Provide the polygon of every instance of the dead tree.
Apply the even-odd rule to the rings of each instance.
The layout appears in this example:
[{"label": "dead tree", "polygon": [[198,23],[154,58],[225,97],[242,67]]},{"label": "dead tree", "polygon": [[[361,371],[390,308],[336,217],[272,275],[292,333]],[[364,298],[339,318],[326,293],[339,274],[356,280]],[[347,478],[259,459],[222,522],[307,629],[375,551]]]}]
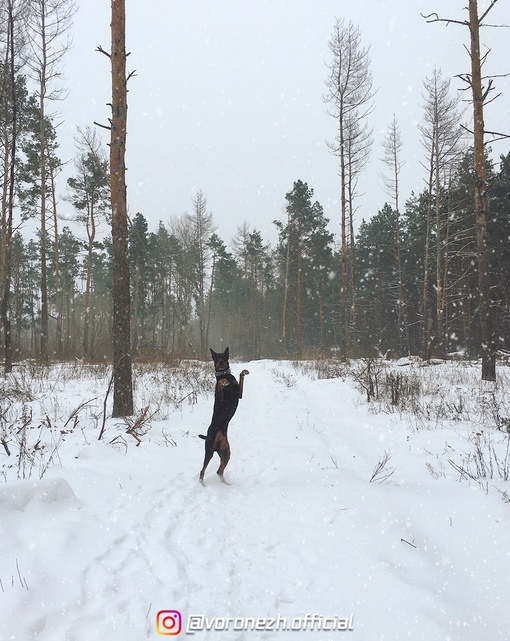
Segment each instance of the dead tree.
[{"label": "dead tree", "polygon": [[480,37],[480,27],[485,26],[483,22],[498,0],[491,0],[489,7],[479,17],[477,0],[468,0],[468,20],[460,20],[441,18],[435,13],[423,17],[429,22],[445,22],[449,24],[458,24],[468,28],[470,35],[470,49],[471,68],[470,73],[458,75],[471,89],[473,113],[473,137],[475,182],[474,197],[474,207],[475,211],[478,267],[479,306],[481,337],[482,369],[482,380],[496,381],[496,346],[490,285],[490,249],[488,244],[487,223],[488,213],[487,182],[485,158],[485,134],[500,138],[508,136],[485,130],[484,119],[484,105],[494,99],[489,97],[494,88],[493,78],[482,77],[482,67],[488,54],[481,56]]},{"label": "dead tree", "polygon": [[[432,342],[435,355],[440,358],[445,358],[448,343],[446,324],[448,267],[449,255],[448,241],[449,231],[449,217],[444,204],[449,201],[446,196],[448,192],[447,185],[463,150],[462,142],[463,130],[460,124],[462,114],[459,110],[460,97],[450,97],[450,79],[444,79],[441,70],[436,67],[431,77],[424,80],[424,122],[418,128],[422,136],[422,142],[426,155],[429,172],[428,190],[427,233],[426,250],[430,249],[430,224],[433,206],[435,210],[436,270],[436,324],[434,341],[432,341],[429,326],[424,325],[424,343],[428,356]],[[424,273],[424,287],[427,287],[428,269]],[[426,308],[427,298],[424,294],[424,316]],[[424,261],[428,265],[429,256]]]},{"label": "dead tree", "polygon": [[[373,101],[372,76],[370,66],[369,50],[362,47],[360,29],[352,23],[337,19],[328,45],[333,59],[328,65],[329,74],[325,82],[327,91],[323,98],[325,103],[330,104],[330,115],[334,117],[337,123],[337,133],[334,143],[328,143],[331,152],[339,158],[341,218],[341,265],[340,332],[342,356],[346,356],[351,345],[355,312],[353,239],[348,237],[352,233],[355,208],[353,202],[356,192],[357,180],[368,160],[372,142],[371,131],[365,121],[373,109]],[[350,303],[350,318],[347,316]]]},{"label": "dead tree", "polygon": [[384,188],[387,194],[393,199],[395,210],[395,243],[398,279],[398,311],[399,345],[400,355],[405,357],[409,352],[409,330],[406,309],[401,253],[401,230],[399,202],[400,192],[400,172],[405,163],[401,158],[401,152],[403,144],[396,117],[394,114],[383,144],[384,155],[382,160],[389,170],[389,175],[383,175]]},{"label": "dead tree", "polygon": [[39,129],[38,133],[40,152],[39,178],[40,182],[40,207],[41,299],[40,357],[43,364],[49,364],[49,315],[47,257],[47,228],[50,205],[49,183],[51,176],[49,164],[48,142],[46,132],[46,109],[48,101],[61,100],[67,93],[61,88],[51,89],[51,85],[57,82],[61,76],[61,63],[71,44],[69,33],[76,8],[73,0],[32,0],[29,11],[27,12],[31,51],[28,62],[31,77],[37,84],[36,94],[39,102]]},{"label": "dead tree", "polygon": [[16,153],[18,126],[18,109],[16,87],[16,58],[15,29],[16,15],[14,0],[8,0],[6,5],[7,23],[7,35],[5,80],[8,81],[11,105],[10,114],[10,139],[6,149],[6,166],[8,170],[6,178],[7,184],[7,200],[6,213],[2,231],[3,269],[2,297],[0,304],[0,316],[4,334],[4,370],[6,374],[12,371],[12,346],[11,323],[9,313],[12,267],[11,262],[13,230],[13,220],[15,177]]}]

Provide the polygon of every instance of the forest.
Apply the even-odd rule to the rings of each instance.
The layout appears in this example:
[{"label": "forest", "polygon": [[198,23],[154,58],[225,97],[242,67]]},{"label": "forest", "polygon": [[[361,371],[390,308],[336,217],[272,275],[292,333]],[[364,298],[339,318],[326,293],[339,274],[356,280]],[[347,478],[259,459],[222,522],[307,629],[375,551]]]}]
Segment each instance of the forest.
[{"label": "forest", "polygon": [[[474,200],[477,179],[472,134],[461,124],[466,110],[447,77],[437,68],[423,83],[423,118],[419,128],[428,183],[417,178],[416,191],[402,204],[399,183],[402,141],[396,115],[388,128],[382,162],[387,200],[373,216],[356,225],[358,180],[373,149],[369,115],[376,106],[370,70],[370,59],[358,26],[337,19],[329,45],[331,64],[323,98],[338,126],[338,137],[327,146],[339,165],[340,235],[333,234],[339,223],[327,219],[306,176],[296,176],[292,189],[282,195],[285,216],[274,215],[278,241],[272,246],[250,222],[241,223],[233,239],[220,238],[206,195],[198,189],[188,212],[160,223],[156,231],[150,231],[145,212],[138,212],[129,219],[129,247],[132,354],[138,360],[207,356],[209,345],[233,344],[238,357],[248,359],[272,357],[298,358],[334,353],[342,357],[419,355],[425,358],[444,358],[452,354],[477,358],[484,347],[481,326],[478,221]],[[112,241],[105,231],[111,223],[110,165],[96,127],[78,129],[73,176],[67,179],[65,198],[75,213],[74,221],[61,219],[58,180],[63,160],[59,158],[58,121],[50,106],[65,93],[58,81],[76,6],[67,0],[26,2],[1,1],[0,38],[2,56],[0,70],[1,185],[0,274],[2,345],[8,335],[13,360],[82,359],[93,362],[112,359]],[[510,152],[494,161],[487,139],[485,149],[490,308],[496,350],[510,350]],[[18,230],[17,217],[37,229],[31,238]],[[343,68],[346,53],[354,63],[354,73]],[[484,100],[494,88],[489,81]]]},{"label": "forest", "polygon": [[[429,75],[414,80],[413,110],[396,97],[402,111],[373,124],[383,101],[373,79],[370,49],[357,25],[332,13],[362,7],[361,15],[388,40],[400,29],[410,69],[415,67],[415,32],[408,23],[415,5],[435,5],[438,11],[452,11],[453,2],[225,2],[82,0],[84,34],[73,81],[81,89],[81,124],[58,115],[69,96],[63,75],[79,7],[74,0],[0,0],[0,527],[0,639],[136,641],[196,633],[195,639],[298,639],[288,631],[306,630],[301,639],[333,639],[333,630],[353,632],[349,639],[508,641],[510,573],[510,144],[507,106],[497,110],[509,60],[500,54],[501,76],[489,76],[490,27],[501,26],[491,10],[499,0],[466,0],[458,15],[423,14],[432,32],[424,58]],[[164,51],[166,76],[149,69],[158,92],[166,81],[179,109],[150,118],[168,99],[142,91],[143,120],[135,109],[137,47],[126,49],[126,23],[136,9],[147,15],[136,31],[147,60]],[[319,33],[326,60],[307,55],[317,91],[291,92],[279,105],[286,118],[298,98],[306,103],[298,130],[279,131],[274,111],[283,75],[294,67],[290,84],[305,72],[295,54]],[[432,48],[446,30],[454,46],[466,49],[466,72],[453,78],[434,65]],[[83,52],[107,21],[112,35],[94,50],[112,90],[105,98]],[[198,48],[197,65],[211,56],[208,34],[222,52],[205,87],[190,70],[189,57]],[[271,180],[271,216],[258,204],[255,172],[262,163]],[[245,28],[230,42],[250,48],[250,64],[242,64],[222,37],[242,22]],[[137,166],[126,152],[142,119],[148,128]],[[257,147],[250,145],[252,114],[265,109],[258,131],[272,129]],[[254,111],[248,114],[231,100],[253,82]],[[380,181],[366,180],[374,205],[364,208],[364,179],[376,158]],[[229,347],[232,361],[215,370],[208,351]],[[272,28],[279,55],[259,60]],[[182,163],[194,182],[183,185],[168,168]],[[200,475],[205,455],[213,446],[222,457]],[[386,78],[394,80],[400,60],[384,58]],[[319,185],[333,175],[337,196],[325,196]],[[222,120],[198,122],[204,110],[217,110]],[[242,198],[258,213],[242,221]],[[211,94],[229,63],[237,73],[231,75]],[[94,101],[104,102],[111,117],[96,115]],[[419,149],[421,170],[406,184]],[[228,126],[240,155],[224,142]],[[230,223],[230,239],[221,232],[220,215]],[[239,174],[228,169],[251,153]],[[267,162],[272,142],[283,154]],[[199,175],[196,158],[210,153]],[[311,123],[325,133],[319,145]],[[175,188],[169,198],[160,176]],[[284,158],[298,159],[278,173]],[[312,35],[309,23],[325,21]],[[244,112],[233,129],[234,111]]]}]

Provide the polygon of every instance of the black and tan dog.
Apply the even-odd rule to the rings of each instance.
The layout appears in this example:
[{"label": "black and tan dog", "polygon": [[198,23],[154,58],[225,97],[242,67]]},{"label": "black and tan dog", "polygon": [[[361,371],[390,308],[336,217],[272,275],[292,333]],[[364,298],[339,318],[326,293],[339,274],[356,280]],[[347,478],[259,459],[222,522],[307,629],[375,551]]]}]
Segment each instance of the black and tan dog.
[{"label": "black and tan dog", "polygon": [[202,482],[207,467],[214,453],[217,452],[221,461],[217,473],[223,481],[224,471],[230,457],[230,448],[227,436],[228,425],[237,410],[238,402],[242,398],[244,378],[250,372],[243,370],[240,374],[238,383],[234,376],[230,373],[229,358],[229,347],[221,354],[216,353],[211,349],[211,353],[214,363],[216,379],[215,396],[212,420],[206,435],[199,435],[205,442],[205,455],[203,467],[200,473],[200,482]]}]

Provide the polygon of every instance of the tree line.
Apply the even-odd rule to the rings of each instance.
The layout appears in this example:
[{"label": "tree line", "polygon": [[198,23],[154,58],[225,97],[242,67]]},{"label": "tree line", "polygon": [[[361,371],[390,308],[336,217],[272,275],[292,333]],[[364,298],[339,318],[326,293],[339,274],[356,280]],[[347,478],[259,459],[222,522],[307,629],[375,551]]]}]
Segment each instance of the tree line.
[{"label": "tree line", "polygon": [[[510,154],[501,157],[499,166],[490,160],[488,148],[483,159],[486,226],[487,265],[480,279],[480,211],[473,204],[473,194],[480,190],[479,155],[461,126],[463,107],[439,68],[423,84],[423,119],[420,125],[425,179],[403,205],[400,184],[404,146],[395,114],[383,143],[382,178],[388,201],[356,229],[358,182],[370,156],[373,140],[368,121],[374,106],[369,50],[362,46],[360,30],[351,23],[337,19],[329,45],[331,56],[324,100],[337,124],[337,136],[327,146],[338,159],[340,186],[339,241],[308,183],[300,177],[283,197],[284,217],[274,222],[279,238],[273,247],[249,223],[243,223],[228,244],[218,234],[204,193],[197,191],[189,211],[150,231],[146,217],[138,212],[129,223],[126,255],[130,266],[120,280],[129,285],[131,347],[134,357],[206,356],[209,345],[233,344],[241,358],[292,357],[335,351],[342,357],[412,353],[443,358],[451,351],[483,356],[487,341],[487,299],[480,296],[480,282],[487,280],[494,348],[510,349],[509,316]],[[58,67],[68,45],[65,37],[75,9],[71,0],[7,0],[1,2],[0,121],[1,200],[0,251],[1,320],[6,369],[16,359],[31,357],[46,363],[52,358],[112,359],[114,244],[101,230],[104,223],[112,225],[112,209],[111,165],[94,128],[77,129],[74,174],[68,179],[66,198],[75,213],[72,223],[63,226],[56,185],[62,163],[58,156],[56,117],[48,108],[49,101],[61,98]],[[13,225],[13,212],[17,209],[38,228],[34,238],[27,240]]]},{"label": "tree line", "polygon": [[[476,237],[471,194],[473,190],[472,151],[466,151],[450,178],[437,212],[427,188],[411,196],[400,213],[389,203],[367,221],[363,221],[350,248],[353,291],[348,292],[352,303],[347,314],[347,343],[343,346],[341,248],[330,231],[321,205],[313,197],[313,189],[299,179],[285,196],[285,219],[275,221],[279,238],[274,247],[264,241],[260,232],[244,223],[228,245],[218,235],[204,194],[199,190],[188,212],[151,231],[143,213],[135,214],[129,228],[132,339],[133,355],[139,358],[162,358],[168,356],[205,356],[209,345],[235,344],[236,354],[246,358],[303,356],[336,350],[347,356],[420,354],[427,358],[462,352],[476,358],[480,353],[480,330],[477,285]],[[58,358],[84,358],[95,361],[111,357],[111,296],[112,248],[110,238],[96,239],[94,231],[108,215],[107,162],[95,162],[88,151],[80,167],[86,173],[70,180],[72,203],[81,213],[78,219],[87,229],[86,240],[77,238],[68,226],[59,233],[58,268],[54,240],[47,243],[50,354]],[[490,206],[491,282],[499,348],[510,350],[510,243],[510,152],[497,168],[487,160],[487,170],[491,186]],[[17,357],[38,357],[41,348],[40,239],[25,240],[15,232],[12,250],[13,281],[11,294],[13,337]]]}]

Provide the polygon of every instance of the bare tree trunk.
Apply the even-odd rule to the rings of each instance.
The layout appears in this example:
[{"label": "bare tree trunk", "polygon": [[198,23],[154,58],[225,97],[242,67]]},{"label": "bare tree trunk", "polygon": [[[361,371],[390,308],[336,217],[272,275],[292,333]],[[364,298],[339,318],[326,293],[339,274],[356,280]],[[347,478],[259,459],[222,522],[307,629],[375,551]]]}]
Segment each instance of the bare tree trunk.
[{"label": "bare tree trunk", "polygon": [[45,118],[46,74],[46,46],[45,9],[41,13],[41,18],[42,22],[41,31],[43,58],[43,63],[41,66],[39,96],[39,132],[40,154],[40,184],[41,194],[40,207],[41,225],[40,230],[41,276],[41,317],[40,340],[40,360],[43,365],[49,364],[49,349],[48,345],[49,329],[47,270],[46,243],[47,239],[46,224],[46,202],[47,198],[46,187],[46,151]]},{"label": "bare tree trunk", "polygon": [[207,318],[205,334],[205,344],[209,346],[209,335],[211,322],[212,312],[212,305],[214,285],[215,276],[216,260],[216,256],[217,255],[213,254],[211,270],[211,277],[209,289],[208,302]]},{"label": "bare tree trunk", "polygon": [[436,323],[435,350],[435,357],[442,358],[446,357],[445,341],[444,320],[443,261],[443,253],[445,249],[443,238],[443,222],[441,212],[441,197],[439,145],[439,124],[436,123],[434,135],[433,157],[434,163],[435,201],[436,229]]},{"label": "bare tree trunk", "polygon": [[[3,288],[4,281],[5,253],[5,240],[7,225],[7,217],[9,186],[9,165],[11,154],[9,125],[12,127],[11,123],[5,123],[5,129],[2,133],[3,165],[3,172],[1,181],[2,185],[1,212],[0,231],[0,282]],[[2,75],[2,85],[0,89],[0,106],[3,102],[8,94],[11,94],[11,88],[9,87],[10,75],[8,74],[10,49],[8,41],[5,50],[5,57],[2,63],[5,71]],[[7,25],[7,38],[9,38],[9,28]]]},{"label": "bare tree trunk", "polygon": [[211,234],[214,230],[212,215],[207,213],[207,201],[202,190],[198,190],[196,197],[192,199],[193,207],[193,212],[192,217],[194,242],[195,246],[197,265],[197,271],[195,287],[196,291],[199,322],[201,356],[206,356],[208,349],[206,338],[206,270],[210,255],[207,244]]},{"label": "bare tree trunk", "polygon": [[[448,199],[445,225],[443,246],[444,248],[443,255],[444,259],[443,266],[443,283],[442,287],[443,293],[442,307],[443,311],[443,318],[444,340],[445,356],[447,355],[450,342],[450,328],[449,311],[450,309],[449,294],[451,288],[450,283],[449,255],[450,253],[450,219],[451,215],[450,206],[450,199]],[[450,191],[450,183],[448,186],[448,191]]]},{"label": "bare tree trunk", "polygon": [[482,380],[496,381],[496,347],[490,285],[490,256],[488,244],[487,223],[488,208],[487,193],[487,183],[484,148],[484,103],[493,87],[493,82],[491,77],[484,89],[481,70],[482,64],[480,48],[480,25],[498,1],[493,0],[479,19],[477,0],[469,0],[469,21],[464,21],[439,18],[436,13],[424,17],[430,22],[440,21],[460,24],[469,28],[470,40],[471,73],[459,76],[471,87],[473,111],[473,133],[475,188],[474,198],[478,264],[479,308],[481,331],[482,370]]},{"label": "bare tree trunk", "polygon": [[348,320],[347,338],[348,352],[351,356],[356,338],[357,313],[356,300],[356,252],[354,230],[354,209],[353,205],[355,188],[353,186],[353,177],[351,172],[349,172],[349,183],[348,187],[349,193],[349,221],[348,264],[349,282],[350,312]]},{"label": "bare tree trunk", "polygon": [[60,267],[59,244],[59,231],[58,226],[57,203],[55,176],[55,172],[50,168],[52,206],[53,210],[54,240],[54,258],[55,280],[55,299],[56,321],[56,352],[59,359],[63,358],[63,345],[62,322],[62,308],[60,286]]},{"label": "bare tree trunk", "polygon": [[298,358],[301,358],[302,354],[302,279],[302,255],[300,233],[298,236],[297,259],[297,282],[296,305],[296,342]]},{"label": "bare tree trunk", "polygon": [[12,94],[11,129],[9,175],[9,189],[4,240],[4,252],[3,289],[0,310],[0,314],[4,335],[4,372],[9,374],[12,370],[12,343],[11,324],[9,314],[10,291],[11,285],[12,261],[13,211],[14,205],[15,170],[18,108],[17,104],[15,68],[14,17],[13,0],[9,0],[7,5],[8,15],[8,40],[7,47],[9,51],[10,82]]},{"label": "bare tree trunk", "polygon": [[401,357],[409,354],[409,328],[407,317],[403,276],[401,254],[400,213],[399,205],[400,195],[400,186],[399,175],[404,163],[400,158],[400,152],[403,146],[396,118],[394,114],[389,130],[387,138],[383,143],[383,147],[385,154],[383,161],[388,167],[390,171],[390,176],[383,176],[383,179],[386,191],[394,200],[395,212],[395,240],[397,269],[399,293],[398,296],[398,317],[399,349]]},{"label": "bare tree trunk", "polygon": [[339,118],[339,135],[338,140],[339,144],[340,156],[341,222],[341,249],[340,253],[341,261],[341,282],[340,305],[340,352],[342,359],[346,358],[349,350],[348,341],[348,316],[347,312],[348,298],[347,246],[347,223],[346,172],[344,131],[342,118]]},{"label": "bare tree trunk", "polygon": [[407,313],[402,266],[401,251],[400,218],[400,212],[397,204],[396,215],[396,250],[397,268],[399,284],[398,321],[399,329],[399,340],[400,354],[403,356],[410,354],[409,335],[409,326],[407,318]]},{"label": "bare tree trunk", "polygon": [[431,226],[432,194],[432,185],[433,167],[432,156],[431,158],[430,171],[429,176],[427,206],[424,257],[423,278],[422,301],[422,347],[423,353],[426,359],[430,359],[431,353],[430,347],[431,345],[431,333],[430,329],[428,301],[429,293],[429,288],[428,275],[430,260],[430,232]]},{"label": "bare tree trunk", "polygon": [[112,14],[111,31],[112,107],[110,157],[110,169],[112,216],[113,272],[113,366],[114,382],[113,417],[133,415],[133,402],[130,321],[130,280],[129,267],[127,202],[125,176],[125,160],[127,117],[127,87],[125,37],[125,0],[112,0]]},{"label": "bare tree trunk", "polygon": [[482,356],[482,380],[496,381],[495,355],[495,345],[490,286],[490,263],[487,230],[487,186],[484,147],[484,121],[483,106],[485,98],[482,85],[478,12],[476,0],[469,0],[469,14],[471,41],[471,82],[473,102],[474,150],[475,190],[475,208],[478,263],[479,305],[481,328]]},{"label": "bare tree trunk", "polygon": [[90,307],[92,280],[92,267],[94,248],[94,244],[96,233],[95,216],[92,204],[90,211],[90,216],[87,216],[87,222],[86,226],[88,243],[87,260],[86,290],[85,295],[85,305],[83,327],[83,347],[84,357],[88,358],[92,356],[90,342]]},{"label": "bare tree trunk", "polygon": [[285,349],[287,349],[287,314],[289,291],[290,258],[290,238],[291,234],[290,219],[290,213],[288,214],[287,233],[287,240],[286,263],[285,270],[284,293],[282,320],[282,337]]},{"label": "bare tree trunk", "polygon": [[132,311],[132,353],[136,355],[138,353],[139,345],[139,340],[141,333],[141,327],[139,327],[138,311],[139,309],[139,284],[140,280],[138,260],[135,260],[131,276],[132,290],[133,290],[131,307]]}]

